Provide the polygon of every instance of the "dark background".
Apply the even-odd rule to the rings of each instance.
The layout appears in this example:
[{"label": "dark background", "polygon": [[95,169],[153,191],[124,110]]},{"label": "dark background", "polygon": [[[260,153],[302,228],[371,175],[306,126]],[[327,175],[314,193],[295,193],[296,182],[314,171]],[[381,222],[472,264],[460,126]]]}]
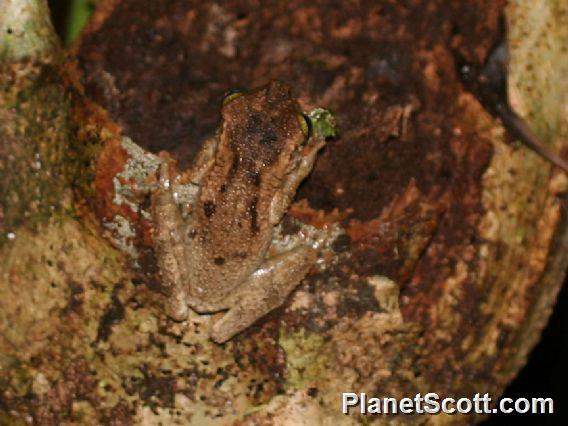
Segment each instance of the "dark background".
[{"label": "dark background", "polygon": [[[568,282],[566,282],[559,296],[557,305],[547,327],[544,331],[540,342],[531,354],[527,364],[502,396],[512,398],[553,397],[555,414],[546,416],[542,415],[521,415],[501,414],[490,417],[483,425],[494,426],[508,424],[512,421],[521,425],[527,424],[551,425],[568,424],[568,391],[565,384],[568,378]],[[65,39],[66,20],[70,10],[70,0],[48,0],[56,28],[61,37]]]}]

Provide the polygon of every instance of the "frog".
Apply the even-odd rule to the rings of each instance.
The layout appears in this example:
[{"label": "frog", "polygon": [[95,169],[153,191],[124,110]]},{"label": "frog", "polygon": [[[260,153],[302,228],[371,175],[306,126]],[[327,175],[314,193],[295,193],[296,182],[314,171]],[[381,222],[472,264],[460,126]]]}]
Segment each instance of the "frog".
[{"label": "frog", "polygon": [[186,321],[190,309],[199,314],[225,313],[210,326],[210,339],[219,344],[226,342],[281,305],[318,262],[317,248],[302,243],[283,249],[275,249],[275,232],[293,201],[300,184],[311,172],[319,152],[324,147],[327,133],[311,131],[312,121],[304,114],[290,86],[280,81],[272,81],[251,91],[231,93],[222,102],[220,124],[215,136],[205,141],[189,171],[189,179],[197,190],[188,212],[184,213],[175,199],[167,161],[162,162],[158,174],[159,184],[151,196],[154,250],[161,280],[167,294],[166,311],[168,316],[176,321]]}]

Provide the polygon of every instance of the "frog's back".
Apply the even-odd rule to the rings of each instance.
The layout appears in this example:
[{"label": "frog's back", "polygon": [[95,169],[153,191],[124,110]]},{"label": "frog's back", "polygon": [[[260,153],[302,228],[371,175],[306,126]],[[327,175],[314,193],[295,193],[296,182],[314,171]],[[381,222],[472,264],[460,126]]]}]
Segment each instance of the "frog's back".
[{"label": "frog's back", "polygon": [[201,289],[211,292],[216,291],[222,297],[250,276],[263,262],[272,239],[273,227],[270,216],[272,202],[282,189],[283,182],[298,160],[302,146],[306,138],[299,123],[300,109],[288,86],[282,83],[272,82],[264,87],[240,96],[222,107],[222,119],[213,166],[204,178],[193,215],[193,225],[190,237],[190,267],[194,282],[198,282]]},{"label": "frog's back", "polygon": [[258,214],[262,201],[254,195],[234,188],[229,188],[227,196],[208,199],[197,205],[202,211],[195,216],[195,226],[190,235],[189,251],[191,255],[190,269],[196,273],[195,279],[204,287],[219,287],[224,290],[229,291],[243,281],[259,267],[265,257],[272,238],[272,230],[267,216]]}]

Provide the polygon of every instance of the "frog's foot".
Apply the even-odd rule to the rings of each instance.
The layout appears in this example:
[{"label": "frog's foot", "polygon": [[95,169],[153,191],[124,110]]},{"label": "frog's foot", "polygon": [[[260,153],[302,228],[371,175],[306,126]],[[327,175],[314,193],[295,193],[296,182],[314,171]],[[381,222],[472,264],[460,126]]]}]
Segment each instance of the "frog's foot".
[{"label": "frog's foot", "polygon": [[301,246],[267,260],[239,289],[229,311],[218,321],[212,327],[211,336],[212,340],[222,344],[251,325],[257,320],[282,304],[288,296],[306,275],[310,269],[315,264],[317,255],[315,250],[306,246]]},{"label": "frog's foot", "polygon": [[188,316],[189,312],[189,308],[187,302],[187,296],[185,291],[176,291],[169,296],[166,306],[166,314],[175,321],[181,321],[185,320]]}]

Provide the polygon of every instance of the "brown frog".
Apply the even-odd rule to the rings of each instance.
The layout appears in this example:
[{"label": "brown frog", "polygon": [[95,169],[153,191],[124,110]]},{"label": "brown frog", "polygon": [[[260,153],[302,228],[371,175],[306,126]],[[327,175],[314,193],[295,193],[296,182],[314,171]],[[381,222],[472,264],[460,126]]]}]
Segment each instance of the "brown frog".
[{"label": "brown frog", "polygon": [[310,122],[302,113],[288,86],[280,82],[272,82],[251,92],[228,95],[224,100],[221,112],[221,124],[217,136],[204,144],[190,173],[191,179],[199,188],[190,213],[184,216],[175,200],[169,180],[167,163],[160,168],[160,184],[152,197],[155,251],[163,283],[170,293],[167,305],[168,314],[176,320],[184,320],[188,314],[188,307],[199,313],[211,313],[228,310],[212,327],[211,336],[215,342],[223,343],[281,304],[315,264],[317,257],[316,250],[305,243],[277,251],[273,243],[274,231],[286,212],[302,180],[310,173],[318,152],[325,144],[323,137],[309,134]]}]

